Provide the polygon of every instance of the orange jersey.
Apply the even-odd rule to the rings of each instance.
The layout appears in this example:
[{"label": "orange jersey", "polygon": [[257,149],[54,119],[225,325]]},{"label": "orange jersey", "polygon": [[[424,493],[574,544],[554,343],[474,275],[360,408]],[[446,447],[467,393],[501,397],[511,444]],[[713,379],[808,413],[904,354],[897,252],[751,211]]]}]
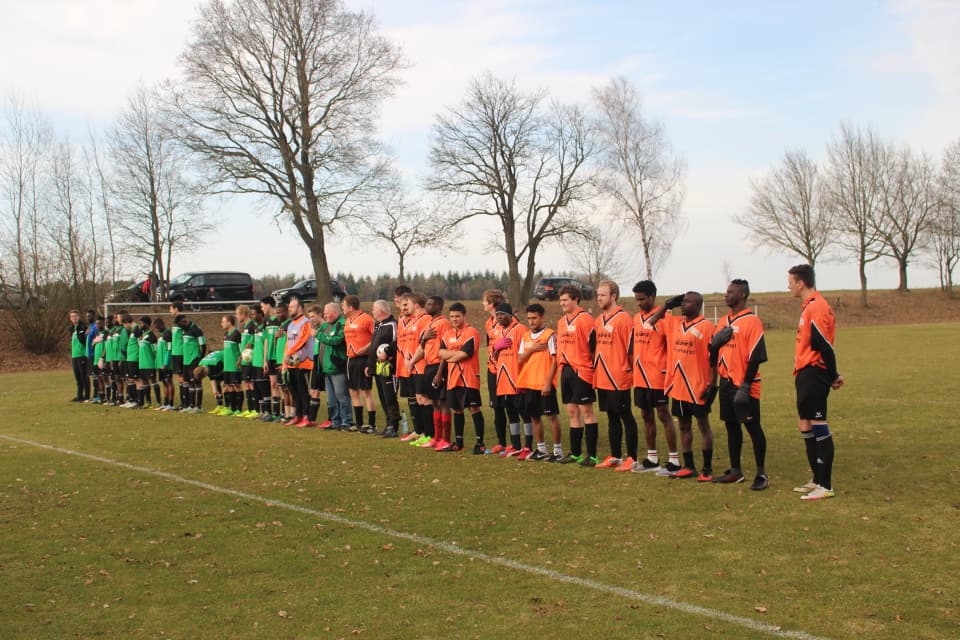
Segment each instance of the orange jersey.
[{"label": "orange jersey", "polygon": [[427,366],[440,363],[439,352],[441,338],[450,327],[449,321],[444,315],[439,315],[431,318],[428,327],[434,330],[435,337],[426,341],[423,346],[424,350],[424,361]]},{"label": "orange jersey", "polygon": [[658,311],[660,307],[656,307],[648,313],[638,312],[634,318],[633,383],[635,387],[663,390],[665,386],[667,360],[666,349],[666,336],[661,322],[651,327],[648,321],[653,314]]},{"label": "orange jersey", "polygon": [[519,389],[542,390],[548,380],[555,386],[557,377],[556,358],[556,332],[548,328],[544,328],[535,334],[530,329],[524,332],[519,348],[518,353],[526,353],[536,344],[546,344],[546,349],[531,353],[522,365],[517,383]]},{"label": "orange jersey", "polygon": [[500,331],[502,328],[496,320],[494,316],[489,316],[484,324],[486,338],[487,354],[488,352],[487,369],[489,373],[496,373],[496,364],[492,358],[492,344],[501,337]]},{"label": "orange jersey", "polygon": [[597,316],[595,323],[596,346],[594,364],[594,388],[606,390],[630,390],[633,381],[632,370],[633,322],[628,313],[619,306],[605,314]]},{"label": "orange jersey", "polygon": [[[717,367],[719,375],[730,380],[738,387],[745,381],[748,365],[752,361],[758,364],[767,360],[762,322],[751,309],[744,309],[735,315],[729,314],[719,321],[718,330],[730,325],[733,331],[732,338],[719,349]],[[751,397],[759,399],[761,391],[760,376],[756,375],[752,381],[750,392]]]},{"label": "orange jersey", "polygon": [[[502,337],[508,337],[513,341],[511,346],[498,352],[495,362],[496,366],[496,395],[515,395],[519,393],[518,383],[520,372],[520,366],[518,352],[526,328],[514,319],[510,327],[500,327]],[[492,344],[490,348],[492,353]]]},{"label": "orange jersey", "polygon": [[[411,330],[414,332],[414,338],[412,342],[412,348],[411,355],[413,355],[420,345],[420,339],[425,330],[429,327],[433,317],[425,313],[421,313],[420,315],[416,316],[416,320]],[[411,375],[424,374],[426,366],[425,358],[422,358],[413,364],[413,368],[410,372]]]},{"label": "orange jersey", "polygon": [[372,338],[374,327],[374,319],[368,314],[358,309],[345,319],[344,334],[347,356],[349,358],[362,357],[366,357],[366,352],[360,352],[368,349]]},{"label": "orange jersey", "polygon": [[455,363],[447,363],[447,389],[461,387],[480,390],[480,369],[479,360],[480,334],[474,327],[466,325],[458,329],[449,328],[442,337],[440,348],[455,351],[462,351],[468,354],[467,358]]},{"label": "orange jersey", "polygon": [[558,322],[557,337],[557,353],[558,369],[565,365],[570,366],[580,378],[592,386],[594,377],[592,344],[595,330],[594,320],[590,314],[578,307],[572,316],[568,317],[564,315]]},{"label": "orange jersey", "polygon": [[714,334],[714,324],[700,315],[689,322],[684,318],[676,316],[665,316],[659,323],[665,323],[664,329],[667,336],[667,372],[665,394],[672,398],[690,403],[702,404],[701,394],[712,382],[708,347]]},{"label": "orange jersey", "polygon": [[417,324],[418,317],[412,315],[399,318],[397,325],[397,338],[396,342],[397,354],[397,367],[396,376],[400,378],[410,377],[412,372],[408,370],[406,363],[406,358],[414,354],[418,346],[419,332],[417,332]]},{"label": "orange jersey", "polygon": [[835,338],[835,317],[831,307],[823,297],[818,292],[814,292],[803,304],[796,336],[794,375],[807,366],[814,366],[829,369],[820,350],[813,348],[816,341],[821,340],[825,348],[832,350]]}]

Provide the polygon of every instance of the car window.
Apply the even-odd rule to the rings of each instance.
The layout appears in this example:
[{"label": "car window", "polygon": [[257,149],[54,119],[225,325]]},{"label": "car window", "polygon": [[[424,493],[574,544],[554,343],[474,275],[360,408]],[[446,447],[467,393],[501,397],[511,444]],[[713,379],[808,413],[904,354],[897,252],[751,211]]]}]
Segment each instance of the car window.
[{"label": "car window", "polygon": [[189,286],[194,287],[200,287],[205,286],[205,279],[203,275],[197,275],[192,278],[189,282]]},{"label": "car window", "polygon": [[193,274],[185,273],[186,274],[181,274],[172,279],[170,282],[171,285],[181,285],[187,283],[191,278]]}]

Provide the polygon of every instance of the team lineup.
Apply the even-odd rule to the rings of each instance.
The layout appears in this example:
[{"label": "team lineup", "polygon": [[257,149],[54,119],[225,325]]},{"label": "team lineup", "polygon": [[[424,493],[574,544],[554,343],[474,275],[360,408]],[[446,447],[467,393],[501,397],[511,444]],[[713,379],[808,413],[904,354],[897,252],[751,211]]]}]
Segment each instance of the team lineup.
[{"label": "team lineup", "polygon": [[[395,318],[389,301],[376,300],[367,314],[356,295],[346,296],[341,304],[307,305],[296,296],[277,301],[269,296],[222,316],[223,349],[209,352],[203,330],[185,314],[182,301],[170,302],[170,327],[162,317],[135,317],[123,310],[106,319],[88,311],[85,323],[77,310],[70,313],[71,351],[76,390],[74,401],[196,414],[203,410],[205,378],[217,402],[209,413],[280,423],[298,428],[318,428],[373,434],[439,452],[460,452],[657,475],[731,485],[746,480],[741,458],[745,429],[753,445],[755,472],[750,489],[767,489],[766,439],[761,422],[761,366],[767,359],[763,324],[748,304],[749,282],[737,278],[728,284],[724,300],[730,311],[715,324],[702,316],[703,296],[693,290],[658,303],[655,283],[641,280],[631,289],[640,310],[633,317],[621,307],[619,285],[602,281],[595,292],[600,314],[594,317],[580,306],[581,290],[567,284],[558,293],[562,314],[555,329],[545,325],[545,307],[536,303],[515,311],[499,289],[483,293],[483,323],[470,324],[464,304],[452,303],[444,314],[445,300],[399,287],[394,291]],[[803,303],[796,336],[794,368],[798,424],[811,474],[811,481],[794,489],[804,501],[833,498],[832,471],[834,448],[826,414],[829,392],[843,385],[834,350],[835,320],[828,302],[816,291],[814,270],[799,264],[788,271],[788,290]],[[709,417],[716,402],[727,435],[729,468],[714,474],[714,435]],[[485,376],[496,442],[488,448],[481,390]],[[599,423],[594,406],[606,416],[609,453],[598,452]],[[560,414],[562,404],[569,420],[565,453]],[[466,414],[471,414],[474,443],[465,444]],[[646,451],[640,451],[640,428],[632,408],[639,408]],[[317,424],[324,393],[329,419]],[[661,432],[668,452],[664,462],[656,438]],[[375,389],[385,426],[378,431]],[[694,451],[695,432],[699,439],[699,468]]]}]

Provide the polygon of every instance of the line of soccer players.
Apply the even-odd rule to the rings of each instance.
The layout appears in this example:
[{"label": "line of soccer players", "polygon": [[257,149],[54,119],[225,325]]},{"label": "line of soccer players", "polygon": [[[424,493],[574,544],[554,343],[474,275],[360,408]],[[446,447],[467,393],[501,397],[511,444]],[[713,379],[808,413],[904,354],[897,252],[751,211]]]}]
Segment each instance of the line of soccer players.
[{"label": "line of soccer players", "polygon": [[[218,406],[210,413],[274,421],[301,428],[314,427],[376,434],[445,453],[464,450],[466,412],[471,416],[475,438],[471,453],[666,476],[725,484],[744,482],[741,456],[744,427],[752,440],[756,473],[750,489],[763,490],[770,484],[765,468],[766,440],[760,418],[761,364],[767,360],[762,322],[746,304],[751,290],[746,280],[732,280],[724,298],[730,312],[716,325],[702,316],[703,295],[691,291],[656,305],[657,286],[647,279],[632,287],[639,310],[632,318],[619,304],[619,285],[602,281],[595,296],[600,313],[595,318],[580,306],[580,290],[567,285],[558,292],[562,315],[555,330],[544,325],[545,307],[534,303],[525,308],[523,324],[498,289],[483,294],[483,334],[468,322],[465,305],[454,302],[444,316],[444,300],[399,287],[395,292],[398,320],[385,300],[374,301],[371,315],[362,310],[357,296],[347,296],[341,304],[305,306],[297,297],[278,303],[266,296],[254,310],[245,305],[222,317],[223,350],[207,354],[203,331],[183,314],[182,303],[171,304],[172,326],[166,329],[163,319],[118,312],[94,339],[95,401],[133,408],[149,407],[152,389],[159,410],[174,410],[173,375],[180,380],[180,411],[200,413],[203,399],[202,380],[209,377]],[[833,311],[814,288],[813,269],[802,264],[789,270],[788,288],[805,302],[798,331],[795,366],[799,423],[814,479],[797,489],[805,500],[832,497],[833,442],[826,421],[826,395],[843,384],[832,348],[834,329]],[[709,416],[715,399],[727,433],[730,467],[721,474],[713,474],[713,436]],[[488,449],[480,389],[484,368],[497,443]],[[601,458],[594,401],[606,415],[609,453]],[[569,453],[564,454],[559,418],[561,402],[569,417]],[[668,460],[661,465],[657,443],[658,420],[668,447]],[[386,417],[383,431],[376,431],[375,386]],[[698,471],[693,452],[694,420],[700,435],[701,464]],[[640,409],[646,449],[642,456],[639,447],[639,428],[631,407]],[[328,420],[316,424],[323,391],[327,393]],[[398,404],[405,397],[412,427],[408,432]],[[480,365],[481,338],[486,337],[487,361]],[[544,422],[550,425],[552,449],[547,447]]]}]

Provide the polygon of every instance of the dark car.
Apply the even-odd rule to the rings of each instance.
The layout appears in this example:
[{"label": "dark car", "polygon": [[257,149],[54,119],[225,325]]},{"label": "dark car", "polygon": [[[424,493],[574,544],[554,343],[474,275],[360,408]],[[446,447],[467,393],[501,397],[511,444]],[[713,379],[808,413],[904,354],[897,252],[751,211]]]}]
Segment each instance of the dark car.
[{"label": "dark car", "polygon": [[[306,279],[298,282],[289,287],[276,290],[271,294],[278,303],[282,300],[284,296],[295,294],[304,301],[312,301],[317,299],[317,292],[316,279]],[[337,280],[330,280],[330,295],[333,301],[340,303],[347,294],[345,289]]]},{"label": "dark car", "polygon": [[533,291],[533,296],[540,300],[557,300],[559,296],[559,292],[561,288],[567,285],[571,285],[578,288],[581,292],[581,299],[586,300],[592,300],[595,296],[595,292],[594,288],[575,279],[566,277],[543,277],[536,284]]},{"label": "dark car", "polygon": [[105,299],[105,303],[116,303],[127,302],[136,303],[149,302],[149,296],[142,291],[146,280],[140,280],[127,287],[114,290],[107,295]]},{"label": "dark car", "polygon": [[239,272],[217,271],[199,271],[180,274],[170,281],[168,295],[170,300],[197,301],[250,301],[254,299],[254,290],[253,281],[249,273]]}]

